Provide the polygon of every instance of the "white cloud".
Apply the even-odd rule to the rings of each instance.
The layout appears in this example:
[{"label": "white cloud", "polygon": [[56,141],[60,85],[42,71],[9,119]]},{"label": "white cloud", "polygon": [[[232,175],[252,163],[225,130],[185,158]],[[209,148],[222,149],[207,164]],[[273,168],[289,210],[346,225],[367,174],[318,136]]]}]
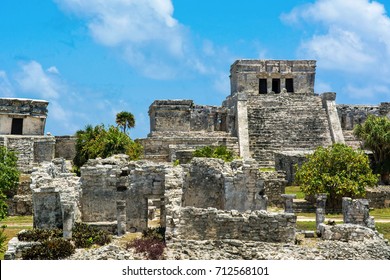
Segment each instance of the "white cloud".
[{"label": "white cloud", "polygon": [[[390,73],[390,19],[386,12],[384,5],[377,1],[361,0],[318,0],[313,3],[296,7],[288,14],[282,15],[282,20],[289,24],[293,24],[305,28],[306,32],[312,32],[311,36],[302,41],[299,51],[299,56],[318,60],[318,68],[334,71],[334,75],[349,79],[345,84],[359,84],[363,76],[365,80],[365,87],[372,88],[371,92],[381,93],[381,89],[388,88],[390,84],[388,77]],[[348,91],[355,89],[359,91],[358,95],[370,97],[369,91],[358,90],[359,87],[345,87]]]},{"label": "white cloud", "polygon": [[91,36],[99,43],[105,46],[119,49],[129,64],[143,72],[144,75],[156,78],[168,78],[180,71],[177,66],[179,62],[189,67],[187,57],[192,55],[188,53],[187,46],[189,42],[186,28],[177,21],[173,16],[174,9],[171,0],[113,0],[109,1],[103,0],[54,0],[65,10],[71,12],[86,20]]},{"label": "white cloud", "polygon": [[0,70],[0,96],[6,97],[10,97],[14,96],[14,91],[13,87],[10,82],[8,78],[8,76],[6,72]]},{"label": "white cloud", "polygon": [[43,70],[42,65],[35,61],[31,61],[27,63],[21,65],[21,72],[16,76],[16,80],[22,92],[28,93],[32,93],[37,95],[41,98],[48,99],[56,99],[60,97],[60,93],[62,86],[59,81],[58,81]]},{"label": "white cloud", "polygon": [[54,66],[49,67],[46,71],[49,73],[54,74],[60,74],[59,70]]}]

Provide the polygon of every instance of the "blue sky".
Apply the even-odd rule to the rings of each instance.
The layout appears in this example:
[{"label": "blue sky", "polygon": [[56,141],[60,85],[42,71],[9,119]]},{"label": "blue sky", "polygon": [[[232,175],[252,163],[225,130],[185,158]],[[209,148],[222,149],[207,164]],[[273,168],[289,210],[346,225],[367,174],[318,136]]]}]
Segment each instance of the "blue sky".
[{"label": "blue sky", "polygon": [[221,1],[199,0],[52,0],[2,0],[0,6],[0,96],[43,99],[50,101],[46,131],[56,135],[72,134],[87,124],[115,124],[115,113],[124,110],[132,112],[136,119],[136,126],[130,133],[133,138],[145,137],[149,130],[148,106],[156,99],[193,99],[197,104],[220,105],[229,92],[229,67],[235,60],[244,58],[261,59],[317,59],[316,92],[337,91],[337,103],[362,104],[376,104],[390,100],[390,1],[346,0],[289,1],[283,0],[263,1],[259,0]]}]

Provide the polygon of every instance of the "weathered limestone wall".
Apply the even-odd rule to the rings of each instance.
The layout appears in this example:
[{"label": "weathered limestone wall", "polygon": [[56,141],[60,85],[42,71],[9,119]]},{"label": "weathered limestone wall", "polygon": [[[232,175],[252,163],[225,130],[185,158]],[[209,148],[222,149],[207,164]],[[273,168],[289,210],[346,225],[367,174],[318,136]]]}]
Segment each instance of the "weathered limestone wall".
[{"label": "weathered limestone wall", "polygon": [[353,241],[357,241],[362,242],[366,240],[377,240],[384,241],[380,237],[377,232],[372,229],[366,227],[361,225],[353,224],[341,224],[333,226],[326,225],[322,223],[319,227],[320,234],[322,239],[325,240],[342,241],[346,242]]},{"label": "weathered limestone wall", "polygon": [[71,226],[68,222],[69,218],[72,222],[81,220],[80,205],[80,178],[71,173],[66,170],[66,165],[64,159],[55,159],[51,162],[46,162],[40,165],[31,175],[32,182],[30,186],[33,194],[32,197],[34,212],[34,227],[41,228],[61,228],[65,225],[65,230]]},{"label": "weathered limestone wall", "polygon": [[285,193],[285,189],[287,182],[285,179],[285,173],[282,171],[268,171],[264,172],[260,172],[258,176],[258,180],[257,184],[260,189],[264,189],[265,195],[267,195],[269,204],[279,206],[283,206],[283,198],[280,196]]},{"label": "weathered limestone wall", "polygon": [[33,213],[32,196],[32,192],[30,188],[31,180],[30,176],[26,174],[21,174],[19,180],[19,185],[15,194],[9,199],[7,199],[8,210],[8,215],[11,216],[32,215]]},{"label": "weathered limestone wall", "polygon": [[179,147],[186,151],[206,146],[216,146],[223,145],[239,154],[238,141],[236,137],[232,137],[229,131],[230,124],[232,117],[227,108],[214,106],[207,106],[195,105],[192,100],[157,100],[149,107],[150,125],[151,131],[147,139],[141,139],[141,143],[144,147],[145,159],[158,162],[169,161],[174,161],[176,158],[176,153],[182,151],[177,148]]},{"label": "weathered limestone wall", "polygon": [[375,225],[374,218],[369,215],[369,201],[366,199],[352,199],[347,197],[343,197],[342,204],[343,220],[345,224],[353,224],[362,225],[370,228],[375,229]]},{"label": "weathered limestone wall", "polygon": [[290,78],[293,79],[293,88],[295,93],[314,93],[314,86],[316,62],[313,60],[296,60],[292,61],[286,60],[237,60],[231,67],[231,90],[232,94],[238,92],[250,92],[255,94],[259,94],[259,79],[267,79],[267,83],[268,93],[272,91],[272,79],[280,79],[280,86],[281,90],[286,89],[286,79]]},{"label": "weathered limestone wall", "polygon": [[225,182],[224,173],[230,172],[228,167],[225,167],[223,160],[214,159],[194,158],[186,169],[186,173],[185,182],[183,188],[183,206],[193,206],[201,208],[213,207],[219,209],[225,209],[225,187],[224,189]]},{"label": "weathered limestone wall", "polygon": [[[82,220],[85,222],[111,222],[116,221],[116,201],[120,199],[119,192],[117,192],[117,187],[119,187],[119,191],[122,191],[121,186],[118,182],[118,178],[122,176],[121,168],[125,167],[127,163],[126,158],[114,158],[89,160],[81,169],[81,179],[82,185],[81,200],[80,202],[81,206]],[[124,180],[127,176],[123,176]]]},{"label": "weathered limestone wall", "polygon": [[18,169],[23,173],[31,173],[34,163],[39,163],[45,161],[50,161],[54,158],[54,154],[55,138],[51,136],[21,136],[9,135],[7,136],[0,136],[0,140],[7,149],[15,151],[17,153],[18,161]]},{"label": "weathered limestone wall", "polygon": [[[147,224],[148,218],[148,199],[157,199],[162,202],[160,207],[161,213],[161,217],[165,217],[164,203],[165,181],[165,175],[167,166],[171,166],[166,164],[157,164],[144,161],[139,162],[131,162],[128,166],[130,173],[128,179],[129,189],[123,194],[126,202],[127,229],[134,228],[140,231],[145,229],[149,226]],[[160,221],[163,226],[164,226],[164,221]]]},{"label": "weathered limestone wall", "polygon": [[284,171],[286,175],[287,184],[292,185],[295,179],[295,175],[296,171],[295,165],[302,166],[302,165],[307,159],[307,155],[314,153],[312,152],[314,151],[301,150],[297,150],[295,151],[287,151],[275,152],[275,169],[278,171]]},{"label": "weathered limestone wall", "polygon": [[269,203],[273,205],[282,205],[283,202],[280,196],[284,191],[286,183],[283,172],[260,172],[258,164],[255,160],[236,160],[230,163],[226,163],[221,160],[216,159],[194,158],[188,165],[184,166],[185,179],[183,187],[183,206],[191,206],[201,208],[211,207],[223,210],[230,210],[234,209],[239,211],[254,210],[262,210],[264,207],[262,195],[267,195]]},{"label": "weathered limestone wall", "polygon": [[368,199],[370,204],[370,207],[375,208],[386,208],[390,207],[390,187],[388,186],[379,186],[372,188],[366,189],[366,199]]},{"label": "weathered limestone wall", "polygon": [[67,160],[73,160],[76,154],[76,147],[75,149],[76,141],[76,137],[74,136],[55,136],[55,158],[63,158]]},{"label": "weathered limestone wall", "polygon": [[166,132],[164,133],[154,133],[149,137],[145,139],[141,139],[141,143],[144,148],[144,157],[145,159],[157,162],[172,162],[179,159],[176,154],[181,151],[192,151],[205,146],[220,146],[222,145],[227,147],[238,155],[239,152],[237,138],[228,136],[225,132],[203,133],[192,133],[170,132]]},{"label": "weathered limestone wall", "polygon": [[274,160],[274,153],[277,152],[291,150],[313,150],[319,146],[326,146],[332,143],[326,111],[322,106],[322,102],[321,97],[312,95],[278,94],[267,94],[263,95],[250,96],[248,103],[249,141],[251,156],[259,161],[260,165],[266,167],[273,167],[275,163]]},{"label": "weathered limestone wall", "polygon": [[242,213],[234,210],[228,211],[218,210],[214,208],[203,209],[191,207],[182,207],[173,222],[174,226],[172,238],[175,239],[207,240],[234,239],[249,241],[280,242],[291,243],[295,241],[295,235],[296,215],[289,213],[277,214],[264,211],[254,211]]},{"label": "weathered limestone wall", "polygon": [[151,125],[150,124],[151,132],[165,131],[207,131],[211,132],[214,131],[226,131],[227,111],[224,107],[195,105],[192,100],[155,100],[149,108],[149,113]]}]

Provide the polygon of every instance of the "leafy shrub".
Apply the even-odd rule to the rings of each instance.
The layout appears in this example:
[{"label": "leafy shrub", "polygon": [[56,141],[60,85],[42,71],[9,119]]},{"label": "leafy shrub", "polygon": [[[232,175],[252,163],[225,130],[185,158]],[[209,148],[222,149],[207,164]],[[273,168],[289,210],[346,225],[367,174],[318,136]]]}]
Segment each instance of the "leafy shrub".
[{"label": "leafy shrub", "polygon": [[86,224],[80,223],[75,223],[72,234],[72,238],[75,243],[76,248],[88,248],[95,244],[100,245],[104,245],[111,242],[111,237],[107,232],[100,230],[97,229]]},{"label": "leafy shrub", "polygon": [[33,246],[22,253],[22,259],[27,260],[56,260],[63,259],[70,256],[75,252],[75,248],[70,241],[60,238],[54,238],[52,239],[46,240],[39,244],[34,244]]},{"label": "leafy shrub", "polygon": [[0,253],[2,253],[6,251],[6,243],[7,237],[5,233],[4,232],[7,226],[6,225],[2,225],[1,227],[0,234]]},{"label": "leafy shrub", "polygon": [[0,221],[6,217],[8,208],[6,202],[7,198],[11,197],[15,194],[18,186],[19,178],[20,173],[17,168],[17,157],[15,152],[7,150],[4,146],[0,146]]},{"label": "leafy shrub", "polygon": [[364,195],[366,187],[374,186],[378,180],[378,176],[374,175],[369,165],[368,157],[360,150],[356,151],[346,145],[337,143],[327,148],[321,147],[317,148],[313,154],[308,156],[308,161],[303,164],[297,171],[295,177],[295,181],[306,195],[313,195],[327,192],[331,209],[336,210],[343,196],[354,197],[360,197]]},{"label": "leafy shrub", "polygon": [[217,158],[222,159],[227,162],[231,162],[234,158],[234,154],[232,151],[228,150],[226,146],[222,146],[214,147],[207,146],[202,148],[201,148],[194,151],[193,154],[194,157],[198,157]]},{"label": "leafy shrub", "polygon": [[143,152],[143,148],[140,143],[131,139],[126,133],[122,132],[118,127],[110,126],[107,130],[104,125],[98,125],[94,127],[89,125],[83,130],[76,131],[76,154],[73,163],[75,167],[74,171],[79,174],[80,168],[83,165],[90,159],[94,159],[98,157],[106,158],[115,154],[127,154],[132,161],[140,158]]},{"label": "leafy shrub", "polygon": [[167,228],[159,226],[161,227],[152,228],[148,228],[148,229],[143,231],[142,234],[143,237],[146,238],[154,239],[165,242],[165,231],[166,229]]},{"label": "leafy shrub", "polygon": [[132,241],[132,242],[127,243],[126,247],[127,249],[132,248],[134,248],[136,253],[143,253],[149,261],[150,260],[157,260],[161,259],[163,252],[164,252],[165,244],[163,241],[157,239],[151,238],[140,238],[142,239],[137,239]]},{"label": "leafy shrub", "polygon": [[382,182],[386,184],[390,184],[390,119],[384,116],[380,117],[372,115],[369,115],[365,122],[362,124],[357,124],[354,129],[354,133],[359,139],[363,141],[363,147],[369,149],[373,152],[374,162],[374,172],[381,174]]},{"label": "leafy shrub", "polygon": [[20,241],[36,242],[41,241],[45,241],[54,238],[61,238],[63,235],[63,231],[60,229],[34,229],[30,230],[25,230],[19,233],[18,234],[17,236]]}]

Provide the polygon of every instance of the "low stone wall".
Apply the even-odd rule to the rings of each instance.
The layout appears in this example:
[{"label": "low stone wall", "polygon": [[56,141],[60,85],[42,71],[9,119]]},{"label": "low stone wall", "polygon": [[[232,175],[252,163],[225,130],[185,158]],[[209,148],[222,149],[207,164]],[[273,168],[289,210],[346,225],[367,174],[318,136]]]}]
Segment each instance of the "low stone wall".
[{"label": "low stone wall", "polygon": [[345,241],[343,242],[356,241],[363,241],[367,239],[376,240],[382,240],[382,239],[377,232],[371,229],[361,225],[353,224],[342,224],[333,226],[329,226],[324,224],[319,224],[319,231],[322,239],[324,240]]},{"label": "low stone wall", "polygon": [[367,199],[353,199],[346,197],[342,197],[342,204],[343,220],[345,224],[355,224],[365,226],[370,228],[375,229],[375,225],[374,218],[369,215],[369,203]]},{"label": "low stone wall", "polygon": [[390,207],[390,186],[379,186],[374,188],[370,188],[366,190],[366,197],[370,202],[370,207],[375,208],[386,208]]},{"label": "low stone wall", "polygon": [[259,176],[260,184],[263,184],[264,191],[268,198],[268,203],[271,205],[279,206],[283,206],[284,202],[284,200],[281,196],[281,194],[284,194],[287,181],[285,179],[285,173],[282,171],[273,172],[275,171],[269,171],[271,172],[259,172]]},{"label": "low stone wall", "polygon": [[55,138],[51,136],[13,136],[8,135],[6,136],[1,136],[0,141],[7,149],[15,151],[17,154],[18,160],[17,164],[19,170],[23,173],[31,173],[35,163],[39,163],[45,161],[50,161],[54,158],[54,154]]},{"label": "low stone wall", "polygon": [[76,137],[74,136],[55,136],[55,157],[58,158],[63,158],[67,160],[73,160],[76,154],[76,147],[75,149],[76,143]]},{"label": "low stone wall", "polygon": [[290,213],[271,213],[264,211],[248,211],[244,213],[233,210],[231,211],[224,211],[213,208],[204,209],[191,207],[183,207],[178,210],[175,217],[171,221],[167,221],[167,226],[174,227],[170,231],[173,239],[205,240],[236,239],[250,241],[279,242],[290,243],[294,242],[295,238],[296,216]]},{"label": "low stone wall", "polygon": [[312,152],[314,151],[306,150],[302,150],[298,151],[288,151],[276,152],[275,155],[275,169],[278,171],[284,171],[286,174],[287,185],[291,185],[294,183],[296,170],[296,164],[300,167],[303,163],[307,161],[307,155],[314,153]]}]

